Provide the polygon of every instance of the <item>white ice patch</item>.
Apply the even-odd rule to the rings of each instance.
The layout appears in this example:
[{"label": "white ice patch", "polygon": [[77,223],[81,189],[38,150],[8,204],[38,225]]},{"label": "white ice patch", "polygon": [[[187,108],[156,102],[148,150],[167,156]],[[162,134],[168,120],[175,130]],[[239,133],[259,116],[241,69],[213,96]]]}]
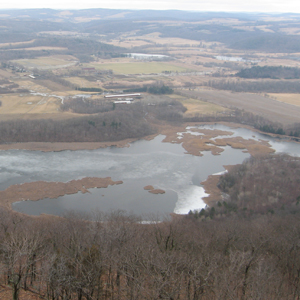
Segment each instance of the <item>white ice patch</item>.
[{"label": "white ice patch", "polygon": [[183,137],[183,133],[181,132],[177,132],[177,139],[182,139]]},{"label": "white ice patch", "polygon": [[224,171],[222,171],[217,173],[211,174],[214,175],[223,175],[229,172],[226,170]]},{"label": "white ice patch", "polygon": [[202,199],[203,198],[209,196],[209,194],[205,193],[204,188],[199,186],[189,186],[189,188],[177,192],[178,196],[178,200],[175,207],[174,212],[174,213],[181,214],[186,214],[191,210],[201,210],[201,209],[206,207],[206,205]]},{"label": "white ice patch", "polygon": [[189,131],[189,129],[186,133],[196,136],[202,136],[205,134],[203,133],[193,131]]},{"label": "white ice patch", "polygon": [[[177,132],[177,139],[182,139],[184,134],[190,134],[194,136],[202,136],[205,134],[197,132],[188,130],[185,132]],[[185,128],[188,129],[188,128],[189,127]]]}]

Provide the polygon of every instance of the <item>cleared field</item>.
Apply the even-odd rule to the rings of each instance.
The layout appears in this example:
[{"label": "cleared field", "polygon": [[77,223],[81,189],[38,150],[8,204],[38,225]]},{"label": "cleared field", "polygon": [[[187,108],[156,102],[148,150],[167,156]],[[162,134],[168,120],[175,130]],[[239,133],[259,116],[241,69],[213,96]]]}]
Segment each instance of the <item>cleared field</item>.
[{"label": "cleared field", "polygon": [[211,114],[218,113],[226,111],[228,111],[228,109],[218,105],[213,104],[213,103],[203,101],[196,99],[188,98],[178,95],[174,94],[168,96],[182,103],[187,109],[187,110],[184,115],[191,116],[195,116],[197,113],[198,115],[205,114]]},{"label": "cleared field", "polygon": [[50,80],[36,80],[36,81],[39,85],[44,87],[52,91],[57,92],[61,92],[70,90],[70,88],[68,87],[66,87],[58,83],[54,82]]},{"label": "cleared field", "polygon": [[51,92],[51,90],[37,83],[37,81],[33,80],[18,80],[17,82],[20,86],[20,87],[37,92],[47,93]]},{"label": "cleared field", "polygon": [[8,71],[1,69],[0,70],[0,76],[6,78],[8,78],[12,76],[12,73]]},{"label": "cleared field", "polygon": [[117,40],[113,40],[110,42],[107,43],[116,46],[127,48],[136,47],[138,47],[146,45],[148,45],[152,44],[148,41],[140,39],[134,39],[131,38],[127,39]]},{"label": "cleared field", "polygon": [[32,44],[35,40],[34,38],[33,40],[22,42],[6,43],[0,43],[0,48],[13,45],[14,46],[25,45],[23,46],[30,44]]},{"label": "cleared field", "polygon": [[201,89],[192,91],[186,90],[180,90],[185,96],[190,97],[196,98],[200,100],[204,100],[224,107],[231,108],[236,108],[243,109],[254,114],[262,116],[270,120],[275,122],[279,122],[285,125],[289,125],[296,122],[300,122],[300,106],[293,106],[287,103],[280,102],[267,97],[262,96],[257,94],[243,93],[234,93],[226,91],[211,90],[205,89]]},{"label": "cleared field", "polygon": [[102,63],[104,64],[89,64],[86,66],[91,67],[95,67],[96,69],[105,70],[111,70],[115,73],[124,74],[141,74],[162,73],[163,71],[180,72],[186,72],[191,70],[189,69],[168,63],[158,62],[134,62],[132,63],[112,63],[108,64]]},{"label": "cleared field", "polygon": [[32,51],[49,50],[55,50],[60,51],[67,50],[67,48],[62,47],[58,47],[44,46],[40,46],[38,47],[28,47],[24,48],[10,49],[13,50],[21,50]]},{"label": "cleared field", "polygon": [[46,97],[29,95],[25,95],[21,96],[19,95],[1,95],[0,101],[2,101],[2,105],[0,108],[0,115],[15,114],[47,114],[58,113],[59,106],[60,104],[60,100],[56,98],[50,97]]},{"label": "cleared field", "polygon": [[[186,39],[180,38],[163,38],[158,36],[154,37],[151,37],[151,35],[148,35],[143,37],[155,44],[159,44],[164,46],[173,47],[178,47],[182,46],[189,47],[195,47],[199,45],[200,43],[200,41]],[[208,47],[214,43],[212,42],[204,42],[204,41],[201,43],[207,47]],[[220,43],[215,43],[218,44]]]},{"label": "cleared field", "polygon": [[51,57],[41,57],[34,59],[26,59],[14,60],[14,62],[18,63],[24,66],[25,67],[29,68],[48,69],[61,68],[74,65],[77,63],[73,62],[67,61],[53,57],[49,56]]},{"label": "cleared field", "polygon": [[86,78],[76,77],[75,77],[64,78],[71,83],[80,86],[78,87],[91,88],[97,88],[101,87],[101,82],[94,82],[84,79]]},{"label": "cleared field", "polygon": [[187,108],[187,111],[184,113],[188,116],[193,116],[199,114],[199,115],[204,114],[211,114],[218,113],[226,111],[228,111],[229,110],[225,108],[208,102],[200,101],[202,100],[190,99],[185,99],[187,100],[183,100],[179,101]]},{"label": "cleared field", "polygon": [[267,95],[271,96],[270,97],[278,101],[286,103],[297,106],[300,106],[300,94],[279,94],[271,93]]}]

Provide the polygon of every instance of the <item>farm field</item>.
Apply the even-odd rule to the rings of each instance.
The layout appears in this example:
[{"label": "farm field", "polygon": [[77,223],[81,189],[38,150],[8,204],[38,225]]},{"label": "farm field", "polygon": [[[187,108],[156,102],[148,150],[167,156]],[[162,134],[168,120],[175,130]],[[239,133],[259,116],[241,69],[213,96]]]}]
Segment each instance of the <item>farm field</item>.
[{"label": "farm field", "polygon": [[185,113],[186,117],[190,117],[198,115],[202,115],[219,113],[223,112],[228,111],[228,109],[223,107],[222,106],[207,102],[195,99],[187,98],[183,98],[179,99],[176,100],[178,100],[188,109]]},{"label": "farm field", "polygon": [[62,68],[75,65],[78,62],[74,61],[72,62],[64,60],[59,58],[53,57],[49,56],[51,57],[40,57],[32,59],[23,59],[13,61],[15,62],[22,65],[27,68],[31,69],[35,68],[40,69],[49,69]]},{"label": "farm field", "polygon": [[[181,38],[167,37],[162,37],[160,32],[156,32],[148,34],[139,36],[135,36],[134,33],[123,35],[120,39],[116,39],[109,42],[109,44],[122,47],[128,48],[147,45],[157,47],[158,49],[164,47],[184,47],[186,48],[191,47],[195,48],[195,47],[199,46],[200,42],[194,40]],[[205,45],[207,47],[211,46],[214,43],[210,42],[202,42],[202,45]]]},{"label": "farm field", "polygon": [[165,71],[176,72],[184,72],[191,71],[190,69],[175,65],[170,63],[160,62],[133,62],[131,63],[111,63],[91,64],[87,64],[86,67],[95,67],[96,69],[103,70],[111,70],[115,73],[120,74],[142,74],[161,73]]},{"label": "farm field", "polygon": [[[287,124],[299,121],[299,112],[300,102],[298,94],[269,94],[265,98],[262,94],[232,93],[228,91],[206,89],[210,81],[239,80],[234,76],[239,70],[253,66],[281,66],[300,67],[300,53],[292,53],[265,51],[261,49],[254,51],[247,49],[231,47],[212,36],[220,34],[224,29],[236,31],[254,32],[259,31],[271,34],[275,30],[272,24],[259,25],[236,18],[219,18],[194,21],[154,20],[135,21],[136,27],[120,28],[116,24],[116,30],[111,34],[110,28],[106,31],[96,29],[83,31],[75,26],[69,31],[65,29],[41,30],[39,34],[23,42],[0,43],[0,48],[7,47],[3,52],[18,50],[28,52],[30,59],[11,59],[12,63],[20,64],[26,69],[25,73],[9,67],[0,69],[0,79],[18,84],[20,88],[50,95],[67,96],[87,93],[79,91],[75,88],[101,88],[105,91],[115,92],[144,86],[164,85],[180,92],[182,88],[186,96],[181,98],[177,95],[168,95],[169,98],[179,100],[187,109],[185,116],[220,113],[235,107]],[[2,95],[1,115],[26,114],[32,115],[39,114],[59,113],[63,116],[66,112],[58,112],[59,99],[55,98],[44,101],[36,95],[33,100],[31,94],[24,93],[23,98],[13,94]],[[140,60],[129,57],[122,57],[124,53],[164,54],[173,58],[169,61],[156,61]],[[296,32],[292,25],[280,29],[289,34]],[[67,48],[66,37],[75,43],[71,49]],[[176,26],[190,33],[185,35],[174,29]],[[127,12],[111,17],[116,19],[126,17]],[[89,20],[88,16],[76,19],[76,23]],[[164,95],[153,95],[156,100],[163,101]],[[35,71],[38,75],[34,80],[27,77]],[[86,42],[91,44],[91,51],[83,46]],[[209,35],[207,39],[202,39],[203,33]],[[152,95],[143,94],[145,100]],[[84,68],[95,68],[98,72],[90,70]],[[275,22],[276,18],[264,20]],[[45,55],[37,52],[46,50]],[[49,43],[49,39],[55,39],[53,43]],[[289,107],[295,105],[296,111]],[[72,15],[63,15],[65,19]],[[94,19],[99,17],[94,16],[90,20]],[[194,32],[188,29],[195,28]],[[217,58],[223,56],[224,60]]]},{"label": "farm field", "polygon": [[64,78],[71,83],[76,85],[80,87],[87,88],[99,88],[101,83],[92,81],[86,79],[82,77],[70,77],[68,78]]},{"label": "farm field", "polygon": [[17,46],[24,45],[24,48],[27,44],[28,45],[32,44],[35,40],[34,38],[33,40],[21,42],[5,43],[0,43],[0,48],[8,46]]},{"label": "farm field", "polygon": [[58,113],[60,101],[58,98],[44,96],[22,95],[23,96],[17,95],[2,95],[0,99],[2,105],[0,108],[0,115],[13,114],[49,114]]},{"label": "farm field", "polygon": [[40,46],[38,47],[30,47],[22,48],[10,49],[13,50],[18,50],[35,51],[46,50],[59,51],[63,51],[67,50],[67,48],[50,46]]},{"label": "farm field", "polygon": [[21,80],[16,81],[21,87],[26,89],[36,91],[34,92],[48,93],[52,91],[46,87],[39,84],[38,83],[36,80],[25,79],[21,79]]},{"label": "farm field", "polygon": [[271,93],[269,94],[268,94],[271,98],[276,100],[282,102],[297,106],[300,106],[300,94],[279,94]]},{"label": "farm field", "polygon": [[234,109],[235,108],[243,109],[256,115],[259,115],[264,117],[286,125],[297,122],[299,122],[300,110],[300,106],[293,106],[287,103],[277,101],[270,98],[262,96],[257,94],[243,93],[234,93],[226,91],[213,90],[203,89],[198,89],[193,91],[187,90],[181,90],[181,93],[188,97],[196,98],[225,107]]}]

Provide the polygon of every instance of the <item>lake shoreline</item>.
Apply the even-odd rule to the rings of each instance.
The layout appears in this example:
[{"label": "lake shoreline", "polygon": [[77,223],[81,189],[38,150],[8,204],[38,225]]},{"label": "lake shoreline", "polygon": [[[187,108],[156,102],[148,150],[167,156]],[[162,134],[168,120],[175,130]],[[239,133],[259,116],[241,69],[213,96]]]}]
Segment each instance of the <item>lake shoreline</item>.
[{"label": "lake shoreline", "polygon": [[[252,156],[260,156],[275,152],[267,141],[261,140],[255,137],[255,132],[261,132],[248,126],[241,126],[240,124],[219,122],[203,123],[186,123],[180,126],[160,125],[157,134],[145,137],[139,140],[151,140],[160,134],[165,136],[163,143],[180,144],[187,151],[184,153],[196,156],[203,156],[202,151],[210,151],[212,155],[220,155],[226,146],[236,149],[241,149],[243,152],[248,153]],[[106,188],[108,185],[121,184],[121,181],[112,181],[110,177],[105,178],[91,177],[86,177],[79,180],[72,180],[68,182],[55,182],[39,181],[14,185],[10,186],[5,191],[0,191],[1,205],[6,207],[12,210],[12,203],[27,200],[37,201],[46,198],[57,198],[69,194],[74,194],[79,192],[86,193],[91,188]],[[131,143],[139,139],[127,139],[119,142],[85,143],[23,143],[0,145],[0,150],[22,150],[48,152],[72,151],[81,150],[91,150],[112,147],[119,147],[117,148],[129,147]],[[206,205],[211,206],[222,199],[221,191],[218,189],[217,184],[221,175],[209,175],[206,180],[201,183],[208,196],[202,199]],[[239,136],[231,137],[230,128],[243,128],[250,129],[253,133],[252,138],[248,139],[244,139]],[[211,129],[196,127],[203,125],[214,125],[217,124],[226,125],[228,129]],[[164,193],[161,189],[151,193]],[[232,166],[223,166],[227,171]]]},{"label": "lake shoreline", "polygon": [[[191,126],[208,125],[219,124],[227,126],[230,128],[245,128],[258,133],[275,138],[284,139],[299,143],[288,136],[281,136],[274,134],[262,132],[250,126],[236,123],[226,122],[188,122],[179,126],[165,125],[156,125],[157,133],[141,138],[133,138],[110,142],[109,141],[103,142],[24,142],[14,143],[0,144],[0,150],[26,150],[30,151],[53,152],[67,151],[90,150],[94,150],[103,148],[114,147],[121,148],[130,146],[130,143],[140,140],[151,140],[160,134],[167,135],[163,142],[182,143],[184,148],[188,154],[199,155],[198,151],[205,151],[210,150],[202,142],[202,146],[194,146],[188,145],[182,141],[176,140],[176,133],[185,131],[185,127]],[[223,143],[218,144],[215,146],[222,146],[225,144]],[[214,154],[219,154],[217,149]],[[240,144],[237,148],[241,148]],[[234,145],[231,145],[234,149]],[[250,150],[247,149],[252,154]]]},{"label": "lake shoreline", "polygon": [[35,201],[41,200],[45,198],[49,198],[52,199],[69,194],[75,194],[79,192],[85,193],[89,192],[88,190],[92,188],[106,188],[109,186],[122,184],[122,181],[114,181],[109,177],[104,178],[90,177],[86,177],[78,180],[72,180],[66,183],[62,182],[56,182],[38,181],[20,184],[12,185],[3,191],[0,191],[1,206],[3,206],[11,210],[12,210],[12,204],[16,202],[24,201],[28,200]]}]

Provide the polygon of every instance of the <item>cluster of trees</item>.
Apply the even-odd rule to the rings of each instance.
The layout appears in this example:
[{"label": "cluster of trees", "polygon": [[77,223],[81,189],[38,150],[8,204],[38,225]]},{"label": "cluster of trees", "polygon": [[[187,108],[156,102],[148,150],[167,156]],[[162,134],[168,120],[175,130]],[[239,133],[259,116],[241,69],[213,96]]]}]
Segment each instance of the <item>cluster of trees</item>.
[{"label": "cluster of trees", "polygon": [[300,123],[297,123],[293,125],[288,127],[287,129],[289,133],[289,137],[290,136],[298,138],[300,137]]},{"label": "cluster of trees", "polygon": [[281,127],[277,128],[277,129],[275,128],[271,125],[262,125],[258,127],[260,131],[266,132],[268,133],[272,133],[281,135],[285,135],[285,132],[283,128]]},{"label": "cluster of trees", "polygon": [[[218,42],[223,43],[232,49],[237,49],[262,51],[276,53],[284,53],[299,52],[300,48],[299,44],[300,38],[298,35],[288,35],[280,32],[280,26],[275,26],[279,24],[274,23],[270,28],[276,32],[272,33],[269,33],[258,30],[249,31],[241,28],[234,28],[230,26],[213,23],[209,24],[186,23],[175,26],[165,25],[160,24],[160,28],[153,26],[152,30],[161,32],[163,37],[177,37],[194,40],[210,42]],[[141,30],[141,34],[151,30]],[[249,26],[253,26],[253,22],[248,22]],[[269,26],[271,23],[264,23]],[[292,27],[292,23],[288,24]],[[209,47],[213,48],[213,44]]]},{"label": "cluster of trees", "polygon": [[101,88],[87,87],[75,87],[76,90],[86,92],[96,92],[101,93],[103,90]]},{"label": "cluster of trees", "polygon": [[299,125],[296,124],[285,129],[281,123],[277,122],[271,121],[261,116],[256,115],[250,112],[238,109],[233,110],[235,111],[226,114],[202,115],[197,114],[192,117],[184,117],[184,122],[232,122],[249,125],[255,128],[265,132],[279,134],[284,135],[286,131],[292,133],[291,136],[296,136],[295,133],[297,134],[300,130]]},{"label": "cluster of trees", "polygon": [[65,99],[63,105],[62,103],[60,107],[62,111],[71,111],[75,113],[84,114],[94,114],[102,112],[107,112],[115,109],[115,105],[112,103],[106,102],[102,102],[104,101],[99,99],[91,100],[81,97],[77,97],[75,98],[71,98]]},{"label": "cluster of trees", "polygon": [[19,88],[19,85],[15,83],[11,82],[7,80],[1,80],[0,94],[18,93],[26,93],[30,92],[28,90],[23,88]]},{"label": "cluster of trees", "polygon": [[153,94],[171,94],[175,91],[173,89],[168,86],[162,85],[157,84],[157,85],[146,86],[134,88],[132,88],[124,90],[124,92],[147,92]]},{"label": "cluster of trees", "polygon": [[40,50],[35,51],[25,50],[16,50],[12,51],[4,50],[0,50],[0,61],[2,62],[6,62],[11,60],[26,59],[31,59],[43,56],[47,56],[51,54],[53,55],[56,54],[61,54],[64,52],[60,51],[51,51],[51,52],[47,50],[48,51]]},{"label": "cluster of trees", "polygon": [[300,179],[300,159],[284,155],[272,155],[267,157],[251,158],[245,161],[242,165],[238,165],[234,167],[226,174],[221,176],[218,187],[227,195],[228,202],[238,209],[253,211],[262,213],[286,210],[296,212],[300,212],[300,191],[299,187]]},{"label": "cluster of trees", "polygon": [[228,80],[222,79],[224,80],[210,80],[205,84],[210,87],[217,89],[224,90],[228,90],[236,92],[244,92],[261,93],[265,92],[266,93],[300,93],[300,86],[298,81],[279,80],[273,81],[269,80],[259,81],[252,81]]},{"label": "cluster of trees", "polygon": [[154,94],[171,94],[173,93],[173,89],[169,87],[164,85],[160,86],[156,86],[155,85],[148,87],[147,90],[149,93]]},{"label": "cluster of trees", "polygon": [[232,48],[237,49],[252,50],[269,52],[274,53],[294,53],[300,51],[300,37],[297,35],[288,35],[280,33],[261,33],[256,35],[254,34],[247,34],[246,31],[244,37],[241,36],[239,40],[233,41],[230,45]]},{"label": "cluster of trees", "polygon": [[169,101],[165,101],[159,102],[154,105],[145,105],[143,109],[148,113],[155,119],[174,123],[180,123],[184,121],[183,116],[184,112],[188,109],[185,108],[181,102],[175,100],[171,100]]},{"label": "cluster of trees", "polygon": [[90,116],[82,116],[70,119],[62,120],[43,119],[35,120],[21,120],[23,119],[4,121],[0,122],[0,143],[27,142],[89,142],[116,141],[129,138],[139,138],[156,133],[153,125],[157,120],[180,123],[183,121],[183,113],[187,110],[179,101],[163,101],[153,105],[134,103],[130,105],[126,105],[122,104],[118,105],[111,103],[79,98],[70,98],[65,100],[61,107],[62,110],[69,111],[80,114],[90,114]]},{"label": "cluster of trees", "polygon": [[255,66],[247,69],[242,69],[242,70],[235,74],[235,76],[243,78],[262,78],[281,79],[299,79],[300,77],[300,69],[298,68],[293,67],[273,66],[265,66],[261,67],[259,66]]},{"label": "cluster of trees", "polygon": [[[8,45],[0,49],[0,61],[5,62],[10,60],[23,59],[30,59],[42,56],[47,56],[51,55],[64,54],[73,55],[78,58],[79,61],[84,62],[89,62],[93,60],[92,54],[102,58],[110,58],[114,55],[117,55],[125,51],[125,49],[104,43],[100,42],[90,38],[50,37],[45,37],[33,35],[30,35],[31,39],[35,40],[28,44],[14,44]],[[24,50],[25,46],[30,47],[61,47],[63,50],[50,50],[52,49],[44,50]],[[22,41],[21,37],[20,40],[13,40],[16,42]],[[14,49],[14,51],[7,51],[10,49]],[[11,36],[15,35],[12,31]],[[1,30],[0,32],[0,38],[1,36]]]},{"label": "cluster of trees", "polygon": [[[49,119],[37,120],[17,120],[0,122],[0,139],[1,143],[20,142],[90,142],[115,141],[130,138],[140,138],[154,133],[153,129],[147,121],[143,117],[142,108],[134,105],[128,106],[124,105],[122,106],[117,106],[115,110],[109,112],[96,114],[90,116],[80,117],[64,120],[53,120]],[[118,127],[114,126],[118,123]]]},{"label": "cluster of trees", "polygon": [[65,218],[31,218],[0,208],[0,293],[11,288],[11,300],[27,299],[21,294],[25,293],[53,300],[99,300],[118,299],[123,300],[146,299],[183,299],[190,300],[205,299],[297,299],[300,295],[300,280],[299,215],[292,215],[285,217],[274,215],[256,215],[249,218],[236,218],[232,216],[222,220],[218,219],[202,222],[190,216],[184,217],[176,217],[170,221],[147,225],[139,224],[139,217],[126,215],[122,212],[115,212],[109,215],[94,214],[92,223],[79,215],[72,214]]}]

